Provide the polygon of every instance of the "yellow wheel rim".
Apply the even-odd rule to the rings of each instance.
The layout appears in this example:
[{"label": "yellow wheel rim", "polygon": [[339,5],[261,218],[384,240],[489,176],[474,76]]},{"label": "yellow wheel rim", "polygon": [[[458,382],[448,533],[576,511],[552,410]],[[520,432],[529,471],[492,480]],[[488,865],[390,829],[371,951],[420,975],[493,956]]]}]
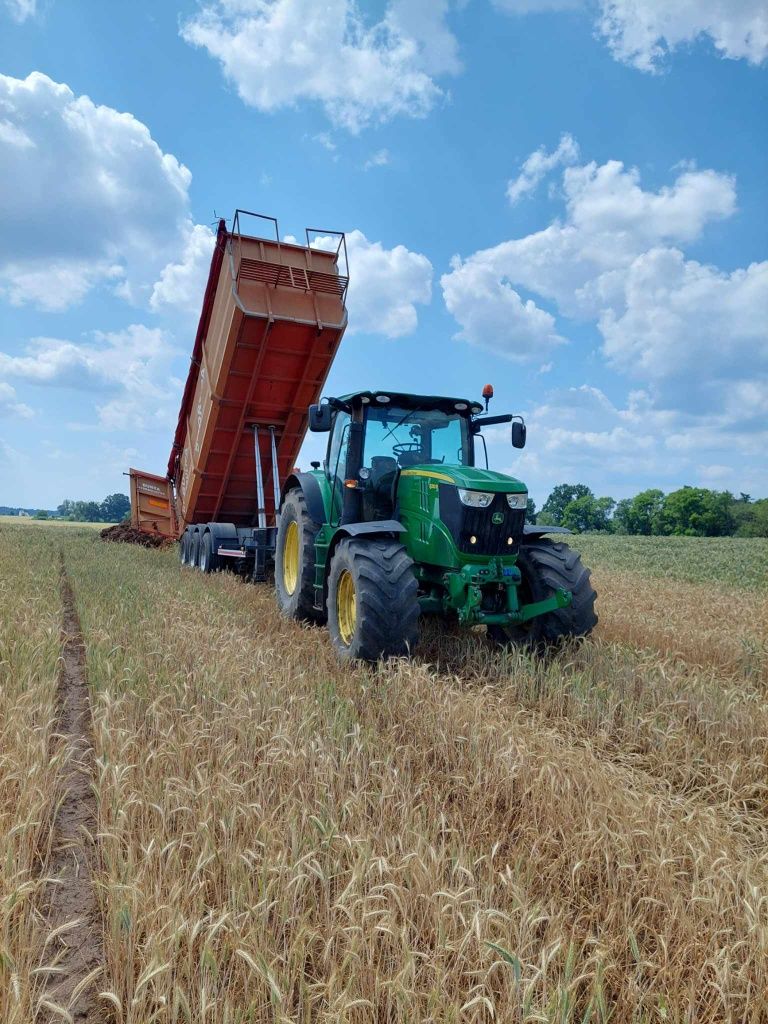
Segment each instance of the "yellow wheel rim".
[{"label": "yellow wheel rim", "polygon": [[284,536],[283,551],[283,581],[285,590],[289,596],[295,592],[298,583],[299,563],[299,530],[296,520],[289,522]]},{"label": "yellow wheel rim", "polygon": [[342,640],[345,645],[349,646],[354,635],[356,624],[356,599],[354,582],[351,573],[345,569],[338,580],[336,596],[336,607],[339,632]]}]

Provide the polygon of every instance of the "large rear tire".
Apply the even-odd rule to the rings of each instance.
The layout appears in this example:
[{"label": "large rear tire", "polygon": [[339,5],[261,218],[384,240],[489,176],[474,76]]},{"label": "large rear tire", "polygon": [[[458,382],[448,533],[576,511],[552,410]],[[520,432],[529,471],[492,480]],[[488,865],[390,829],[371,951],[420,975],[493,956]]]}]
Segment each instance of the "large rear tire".
[{"label": "large rear tire", "polygon": [[315,553],[315,539],[320,527],[313,521],[308,512],[304,495],[300,489],[295,488],[287,493],[281,509],[276,542],[275,563],[275,582],[278,604],[284,615],[297,620],[317,623],[325,621],[324,612],[314,607]]},{"label": "large rear tire", "polygon": [[538,538],[521,546],[517,563],[522,575],[520,594],[521,604],[545,600],[560,588],[572,592],[572,603],[567,607],[538,616],[523,624],[510,627],[488,626],[489,635],[498,643],[504,645],[515,643],[537,650],[543,650],[568,637],[584,637],[591,633],[598,621],[594,608],[596,593],[590,582],[590,570],[583,566],[580,555],[566,544],[545,538]]},{"label": "large rear tire", "polygon": [[335,651],[342,660],[372,661],[411,654],[417,645],[419,608],[416,578],[413,571],[413,562],[400,542],[382,537],[375,537],[367,540],[351,538],[340,541],[332,557],[328,585],[328,628]]}]

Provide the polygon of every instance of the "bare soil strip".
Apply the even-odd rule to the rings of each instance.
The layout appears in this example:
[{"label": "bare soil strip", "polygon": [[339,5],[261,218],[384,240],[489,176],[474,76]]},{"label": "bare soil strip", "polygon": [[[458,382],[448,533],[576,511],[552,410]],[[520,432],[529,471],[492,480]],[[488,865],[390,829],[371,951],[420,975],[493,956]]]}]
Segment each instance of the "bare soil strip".
[{"label": "bare soil strip", "polygon": [[[46,892],[44,910],[47,934],[58,932],[46,950],[44,961],[57,967],[56,973],[49,973],[42,1002],[67,1009],[77,1024],[101,1024],[105,1019],[104,1009],[98,998],[99,968],[104,962],[102,917],[93,884],[93,877],[97,869],[97,854],[94,838],[97,820],[96,801],[92,785],[93,768],[92,722],[85,666],[85,653],[71,586],[62,563],[61,590],[63,607],[62,656],[58,687],[58,718],[56,732],[68,749],[60,778],[59,802],[53,828],[50,859],[44,871],[50,882]],[[50,1016],[41,1015],[43,1021],[61,1021],[60,1015],[50,1010]]]}]

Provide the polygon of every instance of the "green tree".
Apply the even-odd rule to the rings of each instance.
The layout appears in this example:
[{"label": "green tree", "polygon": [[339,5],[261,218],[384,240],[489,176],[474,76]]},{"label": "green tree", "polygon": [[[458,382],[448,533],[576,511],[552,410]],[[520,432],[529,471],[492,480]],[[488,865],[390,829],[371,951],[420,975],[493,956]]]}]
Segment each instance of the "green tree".
[{"label": "green tree", "polygon": [[130,501],[127,495],[120,493],[115,493],[106,497],[101,504],[100,508],[102,520],[106,522],[121,522],[130,512]]},{"label": "green tree", "polygon": [[31,517],[37,520],[48,520],[50,517],[48,511],[44,510],[39,510]]},{"label": "green tree", "polygon": [[732,508],[734,500],[730,492],[719,492],[697,487],[685,486],[665,496],[658,518],[659,532],[666,534],[696,536],[724,536],[732,534],[735,524]]},{"label": "green tree", "polygon": [[537,522],[536,507],[534,500],[528,497],[527,504],[526,514],[525,518],[527,523],[534,524]]},{"label": "green tree", "polygon": [[595,498],[591,493],[579,496],[566,505],[562,517],[562,525],[576,532],[603,531],[609,529],[610,517],[611,512],[615,505],[615,501],[608,497]]},{"label": "green tree", "polygon": [[72,514],[73,503],[70,499],[66,499],[56,508],[57,514],[60,518],[69,518]]},{"label": "green tree", "polygon": [[548,525],[564,525],[563,516],[567,505],[581,498],[588,497],[595,498],[590,488],[582,484],[560,484],[555,487],[542,507],[541,513],[538,518],[539,522]]},{"label": "green tree", "polygon": [[739,537],[768,537],[768,498],[746,503],[737,501],[732,508],[736,524],[735,535]]},{"label": "green tree", "polygon": [[618,501],[614,510],[612,519],[613,531],[617,533],[626,534],[630,533],[629,525],[631,518],[630,512],[633,499],[625,498]]},{"label": "green tree", "polygon": [[97,522],[101,521],[101,507],[99,503],[94,501],[76,501],[72,503],[72,511],[71,513],[74,517],[75,521],[86,522]]},{"label": "green tree", "polygon": [[631,500],[627,518],[627,532],[631,534],[648,535],[658,533],[661,525],[660,519],[664,505],[664,493],[659,489],[652,488],[641,492]]}]

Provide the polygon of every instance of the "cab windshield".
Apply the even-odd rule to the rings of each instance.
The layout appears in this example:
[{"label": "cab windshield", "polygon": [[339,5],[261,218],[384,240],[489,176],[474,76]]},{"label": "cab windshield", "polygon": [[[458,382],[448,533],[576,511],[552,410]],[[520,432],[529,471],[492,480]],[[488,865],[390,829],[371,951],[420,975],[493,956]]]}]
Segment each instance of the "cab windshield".
[{"label": "cab windshield", "polygon": [[369,467],[383,459],[392,460],[392,468],[405,468],[418,464],[441,464],[470,465],[470,444],[467,418],[457,413],[447,413],[438,409],[404,408],[388,404],[384,406],[369,406],[366,412],[366,423],[363,465]]}]

